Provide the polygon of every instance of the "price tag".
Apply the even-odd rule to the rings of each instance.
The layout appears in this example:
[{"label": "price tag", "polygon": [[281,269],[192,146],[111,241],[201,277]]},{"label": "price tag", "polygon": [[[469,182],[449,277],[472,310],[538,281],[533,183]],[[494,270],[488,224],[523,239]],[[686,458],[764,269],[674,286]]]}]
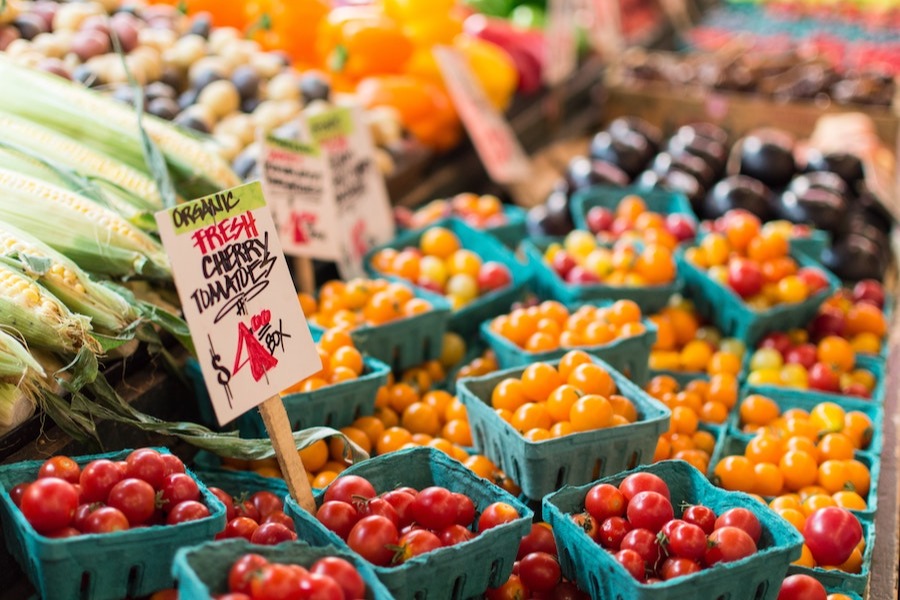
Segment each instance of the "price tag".
[{"label": "price tag", "polygon": [[620,0],[591,0],[591,6],[593,14],[592,40],[594,47],[600,50],[608,62],[616,62],[625,47],[625,43],[622,28]]},{"label": "price tag", "polygon": [[491,179],[500,184],[512,184],[526,179],[530,173],[530,163],[510,126],[500,113],[492,106],[479,82],[472,73],[470,68],[464,57],[455,50],[445,46],[436,46],[433,53],[456,109]]},{"label": "price tag", "polygon": [[548,4],[547,23],[545,30],[546,47],[546,64],[543,70],[543,81],[550,86],[554,86],[566,80],[574,71],[577,65],[577,45],[576,34],[582,1],[578,0],[549,0]]},{"label": "price tag", "polygon": [[364,276],[363,257],[374,246],[392,240],[395,234],[393,217],[384,180],[375,163],[374,144],[358,107],[338,107],[328,111],[304,117],[307,137],[320,147],[327,161],[333,184],[334,219],[338,250],[336,261],[341,276],[346,279]]},{"label": "price tag", "polygon": [[161,239],[172,262],[173,274],[186,319],[190,328],[212,404],[220,424],[224,424],[266,401],[303,378],[321,369],[321,363],[304,316],[297,300],[287,264],[278,241],[278,234],[259,182],[252,182],[158,212],[156,217]]},{"label": "price tag", "polygon": [[264,194],[273,210],[284,252],[288,255],[334,261],[340,255],[340,247],[331,173],[328,163],[317,145],[281,138],[268,134],[260,137],[261,155],[261,182]]}]

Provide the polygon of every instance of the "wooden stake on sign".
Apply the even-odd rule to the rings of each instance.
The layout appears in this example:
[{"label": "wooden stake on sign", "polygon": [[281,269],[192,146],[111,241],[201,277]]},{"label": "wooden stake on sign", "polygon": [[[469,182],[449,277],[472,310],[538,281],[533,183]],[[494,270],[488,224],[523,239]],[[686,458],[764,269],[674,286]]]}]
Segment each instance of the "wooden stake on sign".
[{"label": "wooden stake on sign", "polygon": [[294,266],[299,286],[299,290],[312,295],[315,291],[315,276],[312,259],[308,257],[296,257],[294,260]]},{"label": "wooden stake on sign", "polygon": [[307,473],[295,446],[291,426],[283,403],[279,395],[275,395],[266,400],[258,407],[265,426],[271,440],[275,454],[277,460],[291,496],[303,509],[312,514],[316,513],[316,507]]}]

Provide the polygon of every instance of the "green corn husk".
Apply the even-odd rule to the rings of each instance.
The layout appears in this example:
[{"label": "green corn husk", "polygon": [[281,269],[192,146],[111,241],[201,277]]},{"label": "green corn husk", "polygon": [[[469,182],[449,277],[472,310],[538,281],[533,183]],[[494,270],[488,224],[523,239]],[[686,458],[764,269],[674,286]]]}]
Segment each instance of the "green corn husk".
[{"label": "green corn husk", "polygon": [[[152,175],[145,158],[141,133],[136,112],[114,100],[58,77],[19,65],[0,55],[0,78],[7,92],[0,94],[0,111],[34,121],[116,159],[148,175]],[[144,115],[140,122],[147,135],[163,154],[177,190],[182,197],[195,198],[238,185],[242,182],[222,158],[210,153],[199,139],[186,134],[170,123],[150,115]]]},{"label": "green corn husk", "polygon": [[29,347],[44,348],[50,351],[66,355],[74,355],[84,346],[94,353],[99,353],[101,349],[99,342],[90,335],[91,328],[90,321],[86,316],[74,314],[56,297],[22,272],[4,262],[0,262],[0,321],[8,332],[13,332],[26,342]]},{"label": "green corn husk", "polygon": [[0,380],[10,383],[16,383],[24,378],[45,377],[45,372],[42,366],[38,361],[23,345],[19,340],[0,328]]},{"label": "green corn husk", "polygon": [[168,258],[160,244],[145,233],[115,213],[78,194],[27,176],[0,168],[0,219],[34,236],[72,260],[88,272],[126,278],[138,275],[154,279],[171,279],[171,269]]},{"label": "green corn husk", "polygon": [[90,317],[92,328],[96,331],[111,335],[121,335],[134,327],[139,319],[138,311],[123,297],[108,287],[94,281],[75,263],[34,237],[8,224],[0,222],[0,258],[9,262],[37,281],[64,303],[72,311]]},{"label": "green corn husk", "polygon": [[37,392],[31,392],[18,385],[6,383],[0,383],[0,434],[24,422],[33,414],[37,403]]}]

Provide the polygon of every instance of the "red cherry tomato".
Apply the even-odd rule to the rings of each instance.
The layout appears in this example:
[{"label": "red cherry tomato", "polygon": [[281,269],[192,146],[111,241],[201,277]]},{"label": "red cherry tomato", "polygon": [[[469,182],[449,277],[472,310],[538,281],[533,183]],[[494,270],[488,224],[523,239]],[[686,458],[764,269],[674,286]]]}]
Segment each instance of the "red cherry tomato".
[{"label": "red cherry tomato", "polygon": [[532,524],[530,532],[520,541],[517,557],[520,561],[525,556],[534,552],[545,552],[553,556],[557,556],[557,546],[551,529],[545,524],[536,523]]},{"label": "red cherry tomato", "polygon": [[82,503],[97,502],[106,502],[109,492],[115,484],[122,480],[125,475],[116,463],[105,459],[100,459],[89,462],[82,471],[79,481],[82,490],[80,499]]},{"label": "red cherry tomato", "polygon": [[339,477],[329,485],[324,494],[324,501],[340,501],[353,504],[356,498],[368,499],[377,496],[376,491],[370,482],[362,477],[353,475],[347,475]]},{"label": "red cherry tomato", "polygon": [[805,542],[817,563],[824,566],[836,566],[845,562],[862,538],[863,531],[859,521],[856,516],[845,509],[837,507],[826,507],[815,510],[806,520],[803,531]]},{"label": "red cherry tomato", "polygon": [[708,537],[708,545],[705,555],[705,565],[711,566],[720,562],[732,562],[749,556],[756,552],[757,548],[751,537],[743,530],[736,527],[724,526],[713,531]]},{"label": "red cherry tomato", "polygon": [[687,522],[699,526],[708,536],[715,529],[716,515],[710,508],[702,505],[691,505],[683,510],[682,519]]},{"label": "red cherry tomato", "polygon": [[265,517],[260,525],[268,523],[278,523],[284,526],[294,533],[295,529],[295,525],[293,519],[283,512],[279,510],[271,513]]},{"label": "red cherry tomato", "polygon": [[163,483],[163,479],[166,475],[166,463],[159,453],[155,450],[148,448],[144,448],[133,451],[126,459],[127,466],[125,476],[143,479],[156,489],[160,489]]},{"label": "red cherry tomato", "polygon": [[250,594],[254,600],[281,600],[299,597],[299,587],[302,574],[288,565],[271,563],[263,566],[259,574],[251,579]]},{"label": "red cherry tomato", "polygon": [[398,517],[400,528],[405,527],[413,522],[413,518],[409,510],[409,506],[415,498],[414,495],[404,491],[396,490],[392,490],[380,496],[393,507]]},{"label": "red cherry tomato", "polygon": [[227,522],[224,530],[219,534],[222,539],[239,538],[243,538],[249,541],[252,539],[253,534],[259,526],[257,522],[247,517],[236,517]]},{"label": "red cherry tomato", "polygon": [[623,538],[620,545],[620,550],[630,549],[638,553],[642,558],[648,569],[654,570],[661,557],[662,551],[655,533],[647,529],[632,529]]},{"label": "red cherry tomato", "polygon": [[393,522],[395,526],[399,529],[400,525],[399,516],[391,504],[381,497],[375,497],[373,498],[357,502],[356,506],[359,513],[360,518],[372,515],[378,515],[387,518]]},{"label": "red cherry tomato", "polygon": [[150,484],[143,480],[135,478],[126,478],[115,485],[110,491],[108,498],[108,505],[118,509],[126,516],[130,525],[133,526],[145,523],[153,516],[156,510],[156,492]]},{"label": "red cherry tomato", "polygon": [[220,488],[209,486],[208,489],[212,494],[224,504],[226,511],[226,522],[231,520],[237,516],[237,510],[232,496]]},{"label": "red cherry tomato", "polygon": [[92,511],[85,520],[85,526],[83,530],[86,533],[110,533],[116,531],[121,531],[129,529],[129,524],[127,519],[123,513],[117,509],[107,506],[103,506]]},{"label": "red cherry tomato", "polygon": [[412,558],[443,547],[441,539],[433,533],[427,530],[422,529],[418,529],[407,532],[400,537],[398,545],[400,549],[395,558],[395,562],[406,562]]},{"label": "red cherry tomato", "polygon": [[603,484],[594,485],[589,491],[585,498],[585,508],[597,521],[601,523],[610,517],[620,517],[624,516],[626,508],[626,502],[624,494],[616,487],[610,484]]},{"label": "red cherry tomato", "polygon": [[233,592],[249,594],[251,592],[250,585],[252,580],[261,574],[263,567],[269,564],[266,558],[258,554],[249,553],[242,556],[235,561],[229,570],[228,579],[228,584],[229,590]]},{"label": "red cherry tomato", "polygon": [[660,574],[663,580],[667,580],[695,573],[701,570],[699,563],[684,557],[671,557],[664,560],[660,568]]},{"label": "red cherry tomato", "polygon": [[389,519],[379,516],[369,516],[359,520],[352,528],[347,538],[347,544],[354,551],[373,564],[379,566],[388,566],[391,562],[396,551],[391,548],[398,546],[399,536],[397,529]]},{"label": "red cherry tomato", "polygon": [[677,557],[684,558],[694,561],[699,561],[703,559],[707,548],[707,535],[700,527],[691,523],[683,522],[679,522],[667,536],[667,546],[669,554]]},{"label": "red cherry tomato", "polygon": [[78,495],[73,485],[63,479],[52,477],[47,477],[33,482],[25,489],[20,502],[20,509],[27,520],[38,533],[49,533],[70,525],[78,504]]},{"label": "red cherry tomato", "polygon": [[473,539],[475,536],[474,532],[459,524],[454,524],[438,532],[438,536],[443,546],[451,546]]},{"label": "red cherry tomato", "polygon": [[600,527],[596,520],[587,512],[572,514],[572,518],[576,525],[581,529],[592,539],[599,542],[599,537],[601,532]]},{"label": "red cherry tomato", "polygon": [[485,508],[478,520],[478,531],[482,532],[494,527],[513,521],[521,517],[515,507],[503,502],[495,502]]},{"label": "red cherry tomato", "polygon": [[674,518],[674,510],[668,498],[656,492],[650,491],[639,492],[639,493],[632,497],[627,506],[626,512],[628,520],[634,528],[645,528],[655,533],[667,522]]},{"label": "red cherry tomato", "polygon": [[615,552],[620,549],[622,540],[631,529],[631,525],[623,517],[610,517],[601,524],[597,537],[600,544],[608,550]]},{"label": "red cherry tomato", "polygon": [[210,510],[203,504],[194,500],[185,500],[174,506],[169,512],[166,519],[166,523],[170,525],[197,520],[210,516]]},{"label": "red cherry tomato", "polygon": [[168,511],[185,501],[198,501],[200,497],[199,487],[194,479],[190,476],[184,473],[173,473],[164,477],[162,482],[161,491],[161,497],[163,504],[163,509]]},{"label": "red cherry tomato", "polygon": [[357,510],[353,505],[340,501],[329,501],[323,503],[317,511],[316,518],[327,528],[335,533],[342,539],[346,540],[353,527],[359,520],[360,516]]},{"label": "red cherry tomato", "polygon": [[38,478],[56,477],[73,484],[79,483],[81,470],[78,464],[74,460],[67,456],[60,455],[52,457],[44,462],[41,466],[38,473]]},{"label": "red cherry tomato", "polygon": [[645,580],[646,576],[645,563],[642,557],[636,551],[629,549],[622,549],[615,553],[614,557],[617,562],[619,562],[634,579],[641,582]]},{"label": "red cherry tomato", "polygon": [[803,574],[797,574],[786,577],[782,583],[776,600],[827,600],[828,595],[826,590],[820,582],[811,576]]},{"label": "red cherry tomato", "polygon": [[270,522],[258,526],[252,534],[250,539],[251,543],[262,545],[275,545],[296,539],[296,534],[285,526],[283,524]]},{"label": "red cherry tomato", "polygon": [[9,493],[11,499],[15,506],[19,507],[21,503],[21,499],[26,489],[30,483],[24,482],[14,486]]},{"label": "red cherry tomato", "polygon": [[503,585],[497,588],[488,589],[485,595],[487,600],[521,600],[528,597],[528,591],[517,574],[512,574]]},{"label": "red cherry tomato", "polygon": [[670,499],[670,495],[668,487],[664,480],[654,474],[645,472],[639,472],[627,476],[619,485],[619,489],[623,494],[626,500],[629,501],[638,493],[644,491],[654,491],[663,495],[665,498]]},{"label": "red cherry tomato", "polygon": [[742,529],[748,533],[756,544],[758,543],[762,530],[760,522],[753,512],[745,508],[737,507],[725,511],[716,519],[715,528],[719,528],[723,526],[733,526]]},{"label": "red cherry tomato", "polygon": [[476,512],[476,508],[474,502],[466,495],[459,493],[453,493],[453,498],[457,504],[457,513],[455,523],[468,528],[473,523]]},{"label": "red cherry tomato", "polygon": [[283,511],[283,505],[282,501],[278,496],[271,492],[262,490],[255,493],[249,498],[259,513],[261,519],[263,519],[273,512],[278,511]]},{"label": "red cherry tomato", "polygon": [[437,486],[431,486],[420,491],[409,507],[414,521],[425,528],[437,530],[443,529],[456,522],[459,508],[458,502],[450,491],[445,488]]},{"label": "red cherry tomato", "polygon": [[160,456],[162,459],[165,466],[164,474],[167,475],[174,473],[185,473],[186,471],[185,466],[181,459],[173,454],[161,453]]},{"label": "red cherry tomato", "polygon": [[336,557],[324,557],[315,562],[310,569],[310,573],[321,574],[329,577],[335,581],[343,590],[344,598],[364,598],[366,588],[365,583],[355,566],[347,560]]},{"label": "red cherry tomato", "polygon": [[561,580],[561,571],[557,559],[549,553],[541,552],[530,553],[519,561],[519,576],[526,587],[533,591],[542,592],[547,592],[553,589]]}]

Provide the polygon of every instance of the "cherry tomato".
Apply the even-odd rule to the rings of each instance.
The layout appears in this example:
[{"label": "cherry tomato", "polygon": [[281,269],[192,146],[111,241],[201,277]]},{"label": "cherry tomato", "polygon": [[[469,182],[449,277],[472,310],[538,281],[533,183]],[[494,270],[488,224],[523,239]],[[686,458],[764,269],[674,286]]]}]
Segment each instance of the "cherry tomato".
[{"label": "cherry tomato", "polygon": [[382,495],[383,500],[389,503],[395,511],[398,517],[399,527],[405,527],[414,521],[412,515],[409,510],[409,506],[416,496],[405,491],[393,490]]},{"label": "cherry tomato", "polygon": [[228,574],[228,584],[229,590],[233,592],[249,594],[252,579],[256,578],[261,574],[263,567],[269,564],[267,559],[259,554],[250,553],[242,556],[235,561],[231,567]]},{"label": "cherry tomato", "polygon": [[360,519],[353,527],[347,538],[347,544],[354,551],[370,562],[378,566],[388,566],[393,559],[394,550],[390,547],[398,545],[399,535],[397,529],[389,519],[379,516],[371,516]]},{"label": "cherry tomato", "polygon": [[11,499],[15,506],[20,507],[21,499],[29,483],[24,482],[14,486],[9,493]]},{"label": "cherry tomato", "polygon": [[645,491],[654,491],[663,495],[665,498],[670,499],[670,495],[668,487],[664,480],[654,474],[645,472],[640,472],[627,476],[619,485],[619,489],[629,503],[633,497],[640,492]]},{"label": "cherry tomato", "polygon": [[129,529],[129,524],[127,519],[123,513],[115,508],[104,506],[92,511],[85,520],[85,525],[83,531],[86,533],[108,533],[116,531],[121,531]]},{"label": "cherry tomato", "polygon": [[801,574],[795,574],[787,577],[783,580],[776,600],[827,600],[827,592],[822,584],[817,580],[809,575]]},{"label": "cherry tomato", "polygon": [[226,522],[234,519],[237,515],[237,510],[232,496],[220,488],[209,486],[208,490],[224,504],[226,511]]},{"label": "cherry tomato", "polygon": [[604,483],[593,486],[589,491],[585,498],[585,508],[597,521],[601,523],[610,517],[620,517],[624,516],[626,503],[625,497],[621,491],[613,485]]},{"label": "cherry tomato", "polygon": [[476,508],[474,502],[466,495],[459,493],[453,493],[453,497],[457,504],[457,513],[455,523],[467,527],[471,525],[474,520],[476,512]]},{"label": "cherry tomato", "polygon": [[687,522],[699,526],[708,536],[715,528],[716,516],[713,510],[708,507],[701,505],[693,505],[685,508],[682,515],[682,519]]},{"label": "cherry tomato", "polygon": [[832,566],[840,565],[848,559],[853,550],[859,543],[862,538],[863,531],[858,519],[846,509],[831,506],[818,509],[808,516],[804,525],[803,534],[806,544],[809,548],[814,558],[819,565]]},{"label": "cherry tomato", "polygon": [[166,523],[170,525],[197,520],[210,516],[210,510],[203,504],[194,500],[185,500],[172,507],[167,516]]},{"label": "cherry tomato", "polygon": [[175,473],[185,473],[186,471],[184,464],[180,458],[172,454],[163,453],[159,455],[162,459],[165,466],[164,475],[169,475]]},{"label": "cherry tomato", "polygon": [[252,534],[250,539],[251,543],[263,545],[275,545],[296,539],[296,534],[281,523],[275,523],[272,522],[259,525]]},{"label": "cherry tomato", "polygon": [[399,550],[394,562],[405,562],[414,557],[434,550],[443,546],[441,539],[432,532],[422,529],[418,529],[407,532],[399,538]]},{"label": "cherry tomato", "polygon": [[235,505],[236,515],[246,517],[258,522],[261,518],[258,510],[249,499]]},{"label": "cherry tomato", "polygon": [[628,549],[637,552],[650,570],[654,569],[661,557],[662,551],[655,533],[647,529],[631,529],[623,538],[620,545],[620,550]]},{"label": "cherry tomato", "polygon": [[302,575],[296,570],[287,565],[271,563],[262,566],[257,576],[250,578],[250,595],[255,600],[283,600],[300,597],[297,592]]},{"label": "cherry tomato", "polygon": [[46,537],[57,539],[61,539],[70,537],[74,537],[83,534],[80,530],[72,526],[67,526],[60,529],[46,534]]},{"label": "cherry tomato", "polygon": [[152,486],[144,480],[135,478],[126,478],[115,485],[110,491],[107,502],[109,506],[119,509],[126,517],[131,526],[142,524],[149,520],[154,515],[156,508],[156,499],[155,492]]},{"label": "cherry tomato", "polygon": [[519,560],[519,576],[523,584],[532,591],[545,592],[552,590],[561,580],[561,570],[557,559],[551,554],[544,552],[534,552]]},{"label": "cherry tomato", "polygon": [[316,518],[327,528],[335,533],[340,537],[345,540],[355,524],[359,521],[360,517],[357,510],[353,505],[340,501],[327,501],[322,504],[317,511]]},{"label": "cherry tomato", "polygon": [[316,600],[345,600],[344,592],[340,585],[330,577],[317,573],[308,573],[300,577],[298,586],[299,598],[308,598]]},{"label": "cherry tomato", "polygon": [[478,520],[478,531],[482,532],[499,525],[514,521],[520,517],[518,511],[512,506],[503,502],[495,502],[485,508]]},{"label": "cherry tomato", "polygon": [[572,518],[576,525],[580,528],[592,539],[599,542],[600,526],[594,518],[587,512],[572,514]]},{"label": "cherry tomato", "polygon": [[162,458],[158,451],[148,448],[144,448],[133,451],[126,459],[127,466],[125,476],[143,479],[153,486],[157,490],[161,488],[163,480],[166,475],[166,463]]},{"label": "cherry tomato", "polygon": [[743,530],[736,527],[724,526],[713,531],[708,538],[708,545],[705,555],[705,565],[711,566],[720,562],[732,562],[751,555],[756,552],[757,548],[751,537]]},{"label": "cherry tomato", "polygon": [[372,515],[377,515],[385,517],[392,521],[396,527],[400,528],[399,516],[393,506],[381,497],[373,498],[358,502],[356,505],[360,518]]},{"label": "cherry tomato", "polygon": [[117,464],[105,459],[99,459],[90,462],[82,471],[79,481],[82,490],[80,499],[82,503],[93,502],[105,502],[112,487],[124,478],[124,474]]},{"label": "cherry tomato", "polygon": [[218,536],[222,539],[239,538],[243,538],[250,541],[259,524],[254,520],[247,517],[236,517],[227,522],[225,528]]},{"label": "cherry tomato", "polygon": [[81,470],[78,464],[72,458],[65,456],[54,456],[44,462],[41,466],[38,473],[38,478],[55,477],[62,479],[73,484],[79,483]]},{"label": "cherry tomato", "polygon": [[334,580],[343,590],[344,598],[364,598],[366,588],[365,583],[358,571],[353,564],[346,560],[338,557],[324,557],[315,562],[310,569],[310,573],[319,574],[327,576]]},{"label": "cherry tomato", "polygon": [[599,543],[605,548],[613,552],[617,551],[621,548],[621,543],[626,534],[631,530],[631,526],[626,519],[619,517],[610,517],[603,522],[600,526],[598,536]]},{"label": "cherry tomato", "polygon": [[628,520],[634,528],[645,528],[655,533],[667,522],[674,518],[674,510],[668,498],[656,492],[650,491],[644,491],[637,494],[629,500],[626,511]]},{"label": "cherry tomato", "polygon": [[715,528],[719,528],[723,526],[733,526],[742,529],[748,533],[756,544],[758,543],[762,530],[760,522],[754,513],[747,508],[736,507],[725,511],[716,519]]},{"label": "cherry tomato", "polygon": [[525,556],[534,552],[545,552],[554,556],[557,555],[557,546],[551,529],[544,524],[532,524],[530,532],[521,539],[519,546],[517,556],[519,560]]},{"label": "cherry tomato", "polygon": [[25,489],[20,502],[20,509],[27,520],[38,533],[49,533],[70,525],[78,504],[78,494],[72,484],[62,479],[54,477],[47,477],[33,482]]},{"label": "cherry tomato", "polygon": [[287,515],[283,511],[279,510],[271,513],[265,517],[260,525],[268,523],[278,523],[284,526],[288,529],[293,532],[295,531],[295,525],[293,519]]},{"label": "cherry tomato", "polygon": [[622,549],[615,553],[614,558],[618,562],[630,573],[635,580],[642,582],[646,579],[645,568],[645,563],[642,557],[636,551],[629,549]]},{"label": "cherry tomato", "polygon": [[86,520],[89,514],[101,505],[90,503],[85,503],[77,506],[72,519],[72,526],[79,530],[84,531]]},{"label": "cherry tomato", "polygon": [[255,493],[249,498],[257,509],[261,518],[263,519],[273,512],[278,511],[283,511],[283,505],[282,501],[278,496],[271,492],[262,490]]},{"label": "cherry tomato", "polygon": [[667,580],[698,572],[701,570],[699,563],[684,557],[671,557],[664,560],[660,568],[660,574],[663,580]]},{"label": "cherry tomato", "polygon": [[335,500],[353,504],[357,497],[366,499],[375,497],[377,495],[373,486],[365,479],[359,476],[351,475],[347,475],[338,478],[328,486],[323,497],[326,502]]},{"label": "cherry tomato", "polygon": [[174,473],[164,477],[162,482],[161,491],[161,498],[164,510],[170,510],[184,501],[195,501],[199,500],[200,494],[199,487],[192,477],[184,473]]},{"label": "cherry tomato", "polygon": [[440,530],[456,522],[456,518],[458,514],[458,503],[451,492],[445,488],[437,486],[433,486],[421,490],[411,504],[409,508],[415,522],[429,529]]},{"label": "cherry tomato", "polygon": [[443,546],[451,546],[473,539],[475,536],[474,532],[459,524],[453,524],[439,532],[438,535]]},{"label": "cherry tomato", "polygon": [[671,555],[696,561],[702,560],[705,554],[707,543],[707,535],[699,526],[686,522],[680,522],[668,536],[668,550]]},{"label": "cherry tomato", "polygon": [[521,600],[528,597],[528,591],[517,574],[512,574],[503,585],[497,588],[488,589],[485,595],[487,600]]}]

